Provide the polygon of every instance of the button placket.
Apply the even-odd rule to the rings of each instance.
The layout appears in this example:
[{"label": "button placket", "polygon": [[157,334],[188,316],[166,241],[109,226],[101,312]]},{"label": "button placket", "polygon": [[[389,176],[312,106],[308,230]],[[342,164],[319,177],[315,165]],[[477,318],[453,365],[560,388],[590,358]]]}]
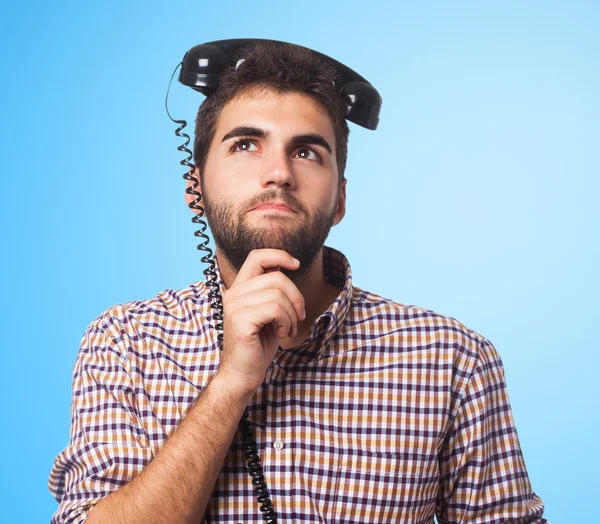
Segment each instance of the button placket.
[{"label": "button placket", "polygon": [[281,351],[275,357],[271,365],[272,371],[270,377],[270,383],[265,392],[267,396],[265,400],[266,430],[266,438],[265,455],[268,459],[269,469],[269,480],[268,485],[272,498],[274,507],[280,517],[288,522],[292,513],[293,502],[291,496],[292,483],[289,471],[291,460],[290,455],[292,448],[289,432],[283,422],[285,415],[277,405],[282,401],[285,395],[286,365],[291,355]]}]

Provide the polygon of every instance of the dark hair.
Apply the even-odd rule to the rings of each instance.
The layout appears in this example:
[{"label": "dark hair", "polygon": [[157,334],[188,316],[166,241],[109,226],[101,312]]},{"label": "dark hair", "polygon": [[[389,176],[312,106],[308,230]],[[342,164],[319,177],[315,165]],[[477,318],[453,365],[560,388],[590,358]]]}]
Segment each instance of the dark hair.
[{"label": "dark hair", "polygon": [[309,95],[326,109],[334,127],[336,159],[339,176],[339,184],[343,183],[346,164],[349,129],[345,116],[345,107],[333,82],[339,80],[336,69],[308,49],[293,44],[269,42],[259,42],[244,48],[239,58],[244,59],[236,71],[236,63],[229,64],[221,75],[217,91],[205,99],[199,108],[195,123],[195,136],[193,149],[194,164],[198,169],[202,178],[210,145],[214,137],[218,117],[226,103],[245,92],[254,89],[271,89],[278,93],[297,92]]}]

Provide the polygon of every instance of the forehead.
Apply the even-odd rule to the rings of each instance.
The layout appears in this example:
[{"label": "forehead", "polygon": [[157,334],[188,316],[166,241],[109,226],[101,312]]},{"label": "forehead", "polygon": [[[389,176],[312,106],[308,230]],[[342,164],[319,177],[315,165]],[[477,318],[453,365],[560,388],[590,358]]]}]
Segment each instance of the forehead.
[{"label": "forehead", "polygon": [[316,132],[325,136],[333,146],[335,142],[333,125],[327,110],[319,103],[307,94],[295,92],[281,93],[268,89],[259,91],[255,89],[251,91],[245,91],[226,103],[222,109],[217,124],[215,138],[219,140],[226,133],[234,127],[241,125],[251,125],[269,130],[286,136],[310,132]]}]

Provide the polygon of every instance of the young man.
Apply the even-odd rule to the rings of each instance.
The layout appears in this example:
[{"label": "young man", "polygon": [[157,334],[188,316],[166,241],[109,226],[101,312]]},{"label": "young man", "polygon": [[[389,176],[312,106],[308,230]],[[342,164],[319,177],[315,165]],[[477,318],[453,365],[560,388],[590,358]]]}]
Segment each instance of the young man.
[{"label": "young man", "polygon": [[[341,252],[323,245],[331,228],[344,218],[346,197],[345,167],[348,132],[342,105],[332,84],[333,72],[302,48],[263,44],[248,50],[241,66],[224,74],[218,91],[203,102],[197,118],[194,174],[199,178],[203,204],[216,246],[216,268],[223,304],[223,347],[220,351],[207,284],[199,281],[180,291],[167,290],[153,298],[111,307],[95,320],[85,332],[75,366],[70,445],[56,458],[48,484],[60,504],[52,522],[131,523],[263,522],[236,427],[247,405],[269,491],[279,522],[432,522],[435,514],[440,523],[544,522],[542,501],[531,489],[511,412],[500,357],[490,341],[448,316],[391,301],[354,286],[349,262]],[[188,206],[195,199],[186,192]]]}]

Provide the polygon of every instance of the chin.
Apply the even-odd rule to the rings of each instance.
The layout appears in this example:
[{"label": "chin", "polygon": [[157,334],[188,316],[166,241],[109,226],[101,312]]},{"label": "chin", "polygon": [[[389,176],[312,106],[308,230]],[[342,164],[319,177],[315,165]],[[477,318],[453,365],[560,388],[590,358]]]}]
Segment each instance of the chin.
[{"label": "chin", "polygon": [[266,239],[271,238],[278,239],[284,236],[297,235],[297,228],[286,227],[282,224],[269,224],[264,226],[260,227],[253,228],[253,232],[257,237]]}]

